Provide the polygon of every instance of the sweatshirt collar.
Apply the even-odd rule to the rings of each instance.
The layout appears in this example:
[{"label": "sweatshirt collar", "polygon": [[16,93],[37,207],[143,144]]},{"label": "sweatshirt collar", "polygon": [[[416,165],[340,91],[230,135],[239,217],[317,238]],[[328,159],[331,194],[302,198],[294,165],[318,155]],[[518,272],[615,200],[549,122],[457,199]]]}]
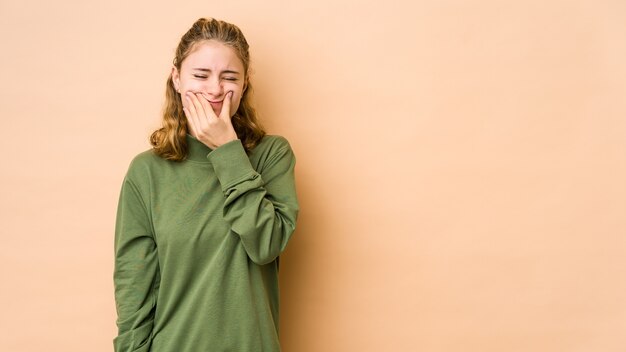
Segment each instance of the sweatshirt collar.
[{"label": "sweatshirt collar", "polygon": [[199,162],[209,162],[207,155],[213,150],[202,142],[188,133],[186,135],[186,139],[188,150],[188,155],[186,159]]}]

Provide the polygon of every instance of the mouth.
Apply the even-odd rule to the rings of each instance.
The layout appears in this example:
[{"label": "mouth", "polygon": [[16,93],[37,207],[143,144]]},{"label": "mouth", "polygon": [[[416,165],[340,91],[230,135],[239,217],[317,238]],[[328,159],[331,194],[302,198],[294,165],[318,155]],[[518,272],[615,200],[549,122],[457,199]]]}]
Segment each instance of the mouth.
[{"label": "mouth", "polygon": [[212,108],[216,113],[219,111],[221,111],[222,105],[222,101],[215,102],[211,101],[209,101]]}]

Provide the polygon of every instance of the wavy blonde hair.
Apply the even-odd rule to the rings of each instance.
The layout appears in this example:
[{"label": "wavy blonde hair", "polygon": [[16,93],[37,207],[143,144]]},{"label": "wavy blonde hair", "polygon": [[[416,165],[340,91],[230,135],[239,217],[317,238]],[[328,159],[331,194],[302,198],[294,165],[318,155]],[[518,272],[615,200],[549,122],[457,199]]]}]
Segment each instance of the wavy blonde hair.
[{"label": "wavy blonde hair", "polygon": [[[244,70],[245,89],[242,95],[238,109],[231,120],[236,133],[242,143],[247,154],[258,144],[266,133],[257,118],[257,114],[251,102],[252,88],[250,81],[250,63],[249,46],[242,32],[236,25],[212,18],[199,18],[182,37],[177,47],[173,63],[179,72],[183,61],[193,50],[195,45],[206,40],[215,40],[233,48],[239,58],[243,62]],[[166,83],[165,101],[162,113],[162,127],[153,132],[149,139],[155,153],[168,160],[181,161],[186,159],[188,152],[188,147],[186,141],[186,135],[188,131],[187,121],[183,111],[181,98],[174,86],[171,72]]]}]

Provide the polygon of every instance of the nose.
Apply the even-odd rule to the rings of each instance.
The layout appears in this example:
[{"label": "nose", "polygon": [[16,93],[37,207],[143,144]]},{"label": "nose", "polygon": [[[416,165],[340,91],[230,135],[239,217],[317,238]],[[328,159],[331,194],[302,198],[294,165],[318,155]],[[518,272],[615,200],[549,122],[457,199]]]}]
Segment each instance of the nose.
[{"label": "nose", "polygon": [[205,85],[203,88],[206,93],[210,96],[212,100],[216,100],[220,98],[223,92],[223,87],[219,79],[211,79],[207,80]]}]

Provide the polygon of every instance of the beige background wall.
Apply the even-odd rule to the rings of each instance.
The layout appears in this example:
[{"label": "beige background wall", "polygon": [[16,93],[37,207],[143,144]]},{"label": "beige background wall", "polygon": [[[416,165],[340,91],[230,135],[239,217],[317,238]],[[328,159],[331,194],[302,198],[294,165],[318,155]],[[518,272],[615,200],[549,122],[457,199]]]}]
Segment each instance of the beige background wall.
[{"label": "beige background wall", "polygon": [[239,24],[251,44],[257,107],[270,133],[287,136],[297,155],[297,185],[302,209],[298,229],[281,261],[281,338],[285,352],[408,351],[623,351],[626,341],[626,3],[622,1],[481,1],[477,0],[253,2],[77,1],[0,1],[1,76],[0,97],[2,168],[0,175],[1,271],[0,351],[110,351],[116,330],[112,275],[114,215],[121,180],[132,156],[148,148],[147,135],[158,126],[165,82],[178,39],[198,17],[211,16]]}]

